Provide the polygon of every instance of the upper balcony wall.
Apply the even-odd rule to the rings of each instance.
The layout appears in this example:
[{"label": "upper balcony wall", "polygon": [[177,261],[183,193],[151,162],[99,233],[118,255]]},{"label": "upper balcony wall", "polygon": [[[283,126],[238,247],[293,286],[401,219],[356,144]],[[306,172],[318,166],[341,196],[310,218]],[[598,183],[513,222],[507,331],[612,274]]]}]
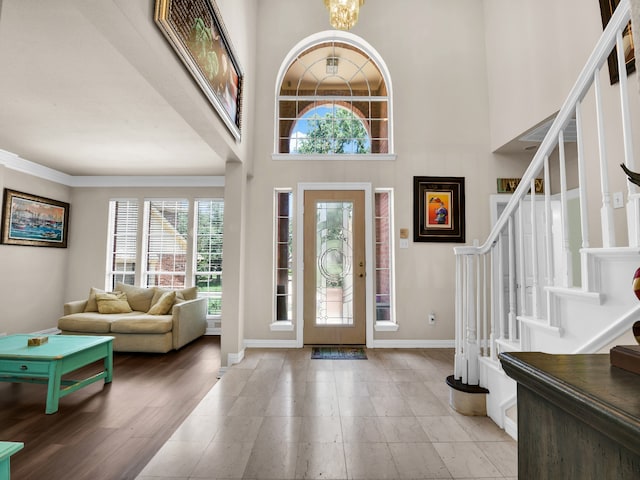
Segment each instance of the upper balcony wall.
[{"label": "upper balcony wall", "polygon": [[496,150],[556,113],[562,104],[603,30],[598,1],[585,2],[581,0],[524,0],[513,2],[509,0],[485,0],[484,5],[487,73],[489,90],[489,106],[492,150]]}]

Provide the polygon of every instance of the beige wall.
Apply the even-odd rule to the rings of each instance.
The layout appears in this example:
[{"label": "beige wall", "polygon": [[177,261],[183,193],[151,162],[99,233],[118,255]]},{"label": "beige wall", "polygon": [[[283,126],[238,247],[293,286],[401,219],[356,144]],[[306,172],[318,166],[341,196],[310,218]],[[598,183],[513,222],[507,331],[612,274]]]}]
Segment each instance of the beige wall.
[{"label": "beige wall", "polygon": [[[296,188],[298,182],[370,182],[373,187],[393,187],[395,192],[395,242],[400,228],[413,229],[412,178],[423,175],[466,177],[466,241],[486,236],[489,230],[489,194],[495,193],[496,176],[521,175],[530,156],[515,160],[489,154],[489,106],[487,94],[482,3],[473,0],[450,2],[415,0],[401,3],[406,9],[382,0],[370,0],[362,7],[360,21],[350,32],[361,37],[378,51],[388,66],[393,83],[394,123],[397,161],[365,162],[273,161],[274,97],[276,76],[282,61],[293,46],[307,36],[329,28],[326,10],[321,2],[296,2],[288,0],[259,1],[257,72],[261,82],[257,87],[255,154],[253,176],[248,184],[247,233],[246,239],[247,291],[245,334],[246,339],[295,339],[296,332],[271,332],[273,268],[273,188],[280,187]],[[410,243],[409,249],[396,249],[397,332],[375,333],[375,339],[412,341],[449,340],[454,338],[454,244]],[[427,313],[436,312],[437,322],[434,327],[427,324]]]},{"label": "beige wall", "polygon": [[[453,3],[436,0],[402,0],[403,9],[385,0],[367,0],[353,33],[370,43],[386,61],[393,82],[396,160],[377,162],[324,162],[272,161],[276,71],[291,48],[306,36],[328,29],[327,13],[322,1],[278,0],[218,1],[230,31],[242,32],[232,38],[246,74],[245,127],[241,152],[248,167],[245,204],[231,209],[246,211],[245,247],[225,252],[225,261],[245,270],[235,283],[245,286],[243,294],[228,295],[235,303],[223,321],[233,326],[227,354],[242,346],[242,339],[281,340],[295,339],[295,332],[271,332],[272,311],[273,255],[272,198],[274,187],[296,187],[299,182],[370,182],[373,187],[392,187],[395,191],[395,241],[400,228],[413,229],[412,176],[462,176],[466,178],[466,238],[484,240],[489,231],[489,195],[496,192],[496,177],[521,177],[532,154],[491,154],[495,148],[509,141],[557,110],[601,31],[598,3],[586,6],[578,0],[554,1],[461,0]],[[0,245],[2,275],[0,332],[32,331],[53,326],[65,301],[85,297],[90,286],[105,285],[108,199],[115,198],[222,196],[222,189],[176,189],[78,188],[72,189],[0,167],[0,183],[5,186],[67,201],[72,203],[69,249],[41,249]],[[454,244],[410,243],[408,249],[396,249],[397,332],[375,333],[376,339],[408,341],[452,340],[454,336]],[[617,103],[613,88],[604,93],[607,110],[615,110]],[[225,217],[225,228],[237,231],[244,223],[233,217]],[[437,324],[429,327],[426,316],[431,310],[437,314]],[[33,302],[33,286],[37,284],[38,302]],[[616,188],[623,188],[623,180],[616,179]],[[619,135],[612,128],[608,135]]]},{"label": "beige wall", "polygon": [[[0,333],[21,333],[32,332],[54,327],[61,312],[65,286],[65,279],[73,241],[70,236],[67,248],[34,247],[30,246],[0,245],[0,306]],[[73,235],[74,221],[74,208],[69,188],[59,184],[27,175],[8,168],[0,163],[0,187],[71,203],[69,232]]]},{"label": "beige wall", "polygon": [[487,71],[492,151],[522,134],[558,111],[602,32],[602,25],[598,1],[588,2],[581,0],[523,0],[516,2],[508,0],[484,0],[484,11]]}]

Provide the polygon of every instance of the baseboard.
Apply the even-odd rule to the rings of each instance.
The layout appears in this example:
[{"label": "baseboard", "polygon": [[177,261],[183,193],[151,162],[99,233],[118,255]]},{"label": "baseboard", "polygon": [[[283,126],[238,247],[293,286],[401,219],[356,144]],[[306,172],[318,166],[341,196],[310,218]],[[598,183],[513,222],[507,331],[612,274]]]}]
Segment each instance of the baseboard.
[{"label": "baseboard", "polygon": [[242,349],[242,350],[236,353],[229,353],[227,358],[228,360],[227,365],[230,366],[234,364],[239,363],[244,359],[245,349]]},{"label": "baseboard", "polygon": [[517,423],[512,419],[506,416],[505,415],[504,422],[504,429],[506,433],[510,435],[513,439],[517,441],[518,437],[517,430]]},{"label": "baseboard", "polygon": [[53,328],[50,328],[34,332],[29,333],[35,335],[57,335],[61,333],[61,330],[55,327],[51,327]]},{"label": "baseboard", "polygon": [[[374,340],[372,345],[368,345],[369,348],[455,348],[455,340]],[[297,340],[276,340],[254,339],[245,339],[244,344],[245,348],[300,348],[297,343]]]},{"label": "baseboard", "polygon": [[227,366],[223,366],[219,369],[218,378],[221,378],[233,365],[241,362],[244,357],[245,351],[243,348],[240,352],[227,354]]},{"label": "baseboard", "polygon": [[455,348],[455,340],[450,340],[373,340],[373,344],[369,348],[412,348],[425,349],[448,348]]},{"label": "baseboard", "polygon": [[207,335],[220,336],[222,332],[220,327],[208,327],[206,330],[204,335]]},{"label": "baseboard", "polygon": [[276,340],[254,339],[245,339],[244,344],[245,348],[298,348],[297,340]]}]

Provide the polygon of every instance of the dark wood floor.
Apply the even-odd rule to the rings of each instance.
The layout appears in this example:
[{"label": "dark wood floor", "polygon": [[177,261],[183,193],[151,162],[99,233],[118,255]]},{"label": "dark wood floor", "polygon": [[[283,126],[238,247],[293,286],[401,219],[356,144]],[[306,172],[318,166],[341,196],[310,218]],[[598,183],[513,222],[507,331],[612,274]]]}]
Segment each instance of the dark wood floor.
[{"label": "dark wood floor", "polygon": [[[58,413],[45,415],[46,386],[41,385],[0,383],[0,440],[25,442],[24,449],[11,457],[11,480],[99,480],[134,479],[153,456],[217,381],[216,377],[220,367],[220,345],[218,336],[204,336],[176,352],[164,354],[142,354],[114,353],[114,381],[109,385],[97,382],[61,399]],[[83,369],[84,373],[97,369],[97,364]]]}]

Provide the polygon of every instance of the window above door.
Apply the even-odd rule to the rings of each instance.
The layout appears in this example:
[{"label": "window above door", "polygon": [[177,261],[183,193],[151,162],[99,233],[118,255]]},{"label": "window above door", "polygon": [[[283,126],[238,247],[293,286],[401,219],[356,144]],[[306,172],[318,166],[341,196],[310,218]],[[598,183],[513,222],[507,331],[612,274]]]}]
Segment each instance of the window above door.
[{"label": "window above door", "polygon": [[352,160],[367,159],[394,160],[393,152],[390,80],[385,64],[375,50],[353,34],[332,31],[321,33],[304,40],[291,51],[283,63],[277,80],[276,111],[276,127],[273,159],[280,160],[328,159]]}]

